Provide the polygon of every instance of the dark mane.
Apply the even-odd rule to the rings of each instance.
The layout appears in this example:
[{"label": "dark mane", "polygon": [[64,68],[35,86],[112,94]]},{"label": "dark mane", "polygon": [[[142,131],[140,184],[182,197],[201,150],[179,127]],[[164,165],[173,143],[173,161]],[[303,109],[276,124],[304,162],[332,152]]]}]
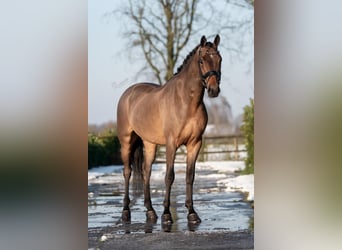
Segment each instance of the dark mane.
[{"label": "dark mane", "polygon": [[182,64],[182,65],[177,68],[177,72],[173,75],[177,75],[179,72],[180,74],[180,72],[189,60],[195,53],[200,45],[197,46],[187,55]]},{"label": "dark mane", "polygon": [[[177,72],[173,74],[176,75],[181,72],[181,71],[186,64],[187,64],[189,60],[195,53],[200,45],[197,45],[186,57],[183,62],[182,65],[177,68]],[[213,47],[213,43],[209,42],[206,42],[205,46],[212,47]]]}]

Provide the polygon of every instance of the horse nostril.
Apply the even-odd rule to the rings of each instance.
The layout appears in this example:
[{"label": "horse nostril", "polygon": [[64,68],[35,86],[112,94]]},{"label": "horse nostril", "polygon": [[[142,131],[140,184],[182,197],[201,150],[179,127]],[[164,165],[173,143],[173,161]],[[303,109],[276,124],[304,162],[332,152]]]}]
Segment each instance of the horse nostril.
[{"label": "horse nostril", "polygon": [[214,89],[214,88],[209,87],[208,90],[208,96],[211,97],[217,97],[219,95],[220,89],[219,87]]}]

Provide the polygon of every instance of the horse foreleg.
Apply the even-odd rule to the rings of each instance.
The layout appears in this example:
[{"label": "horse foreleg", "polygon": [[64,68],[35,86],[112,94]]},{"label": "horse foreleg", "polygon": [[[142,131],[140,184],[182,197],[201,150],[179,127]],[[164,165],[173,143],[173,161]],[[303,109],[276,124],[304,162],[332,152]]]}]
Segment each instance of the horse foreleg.
[{"label": "horse foreleg", "polygon": [[199,141],[194,142],[196,143],[191,143],[187,145],[187,159],[186,180],[186,201],[185,205],[188,209],[188,222],[193,223],[199,223],[202,221],[201,220],[195,211],[193,207],[193,185],[195,174],[195,165],[197,158],[201,145],[201,140]]},{"label": "horse foreleg", "polygon": [[175,174],[174,173],[174,161],[175,157],[176,149],[175,145],[170,143],[166,147],[166,170],[165,181],[166,189],[164,203],[164,210],[162,218],[163,223],[166,224],[172,224],[173,220],[170,211],[170,201],[171,187],[174,181]]},{"label": "horse foreleg", "polygon": [[152,206],[151,198],[150,193],[150,178],[151,174],[152,164],[155,158],[156,149],[156,145],[144,141],[145,152],[144,157],[143,173],[144,183],[144,204],[147,210],[146,214],[146,218],[148,222],[156,223],[158,217],[155,211]]}]

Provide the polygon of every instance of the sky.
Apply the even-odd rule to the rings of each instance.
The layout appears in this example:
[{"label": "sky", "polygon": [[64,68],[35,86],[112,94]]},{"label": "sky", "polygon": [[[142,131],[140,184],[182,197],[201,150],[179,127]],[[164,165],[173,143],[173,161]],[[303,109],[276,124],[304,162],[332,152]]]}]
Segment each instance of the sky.
[{"label": "sky", "polygon": [[[134,57],[126,48],[127,40],[123,37],[122,33],[127,25],[123,20],[112,15],[105,15],[118,8],[120,4],[126,3],[122,0],[118,1],[104,0],[99,1],[89,0],[88,3],[88,124],[101,124],[110,121],[116,121],[116,107],[121,94],[131,85],[137,82],[144,81],[150,82],[154,79],[148,79],[148,74],[136,75],[144,65],[144,60],[131,59]],[[246,51],[247,55],[243,59],[232,58],[225,49],[219,49],[223,59],[221,69],[222,73],[221,88],[221,94],[227,99],[231,106],[233,116],[236,117],[243,112],[243,107],[249,104],[249,99],[254,97],[254,64],[250,64],[254,57],[254,52],[253,43],[249,42],[250,46]],[[183,58],[180,59],[180,63],[176,64],[176,68],[179,66],[185,57],[200,41],[201,35],[199,35],[196,43],[196,37],[192,38],[183,53]],[[236,15],[243,16],[247,10],[239,8],[239,10],[230,8],[225,10],[231,15]],[[214,34],[216,31],[205,29],[201,33],[208,36]],[[226,2],[217,0],[218,4],[222,4],[222,8],[227,8]],[[227,43],[222,35],[221,36],[221,44]],[[205,8],[205,6],[199,6],[199,8]]]}]

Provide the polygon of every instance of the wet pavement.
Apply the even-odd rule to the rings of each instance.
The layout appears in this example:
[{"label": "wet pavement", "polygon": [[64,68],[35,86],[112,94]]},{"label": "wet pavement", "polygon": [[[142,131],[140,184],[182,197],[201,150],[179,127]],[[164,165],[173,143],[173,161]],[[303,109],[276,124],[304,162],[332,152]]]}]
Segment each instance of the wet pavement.
[{"label": "wet pavement", "polygon": [[151,179],[151,193],[152,203],[159,218],[156,224],[152,225],[146,222],[146,217],[143,196],[135,197],[131,194],[131,224],[125,226],[121,221],[121,217],[123,194],[123,185],[122,166],[118,166],[112,167],[112,172],[96,176],[88,180],[88,231],[91,232],[101,231],[103,228],[107,228],[112,236],[114,235],[150,233],[157,233],[165,231],[174,233],[185,232],[209,233],[214,232],[220,233],[227,232],[253,231],[253,219],[254,211],[250,202],[245,201],[245,197],[242,193],[229,190],[219,181],[229,178],[233,178],[237,175],[232,171],[231,164],[240,164],[235,162],[225,162],[221,163],[210,162],[206,163],[197,163],[194,187],[194,207],[203,222],[196,226],[189,226],[187,222],[187,210],[184,205],[185,201],[185,164],[175,164],[175,180],[172,187],[171,198],[171,212],[174,222],[170,228],[162,227],[161,220],[161,216],[163,211],[165,164],[154,164]]}]

